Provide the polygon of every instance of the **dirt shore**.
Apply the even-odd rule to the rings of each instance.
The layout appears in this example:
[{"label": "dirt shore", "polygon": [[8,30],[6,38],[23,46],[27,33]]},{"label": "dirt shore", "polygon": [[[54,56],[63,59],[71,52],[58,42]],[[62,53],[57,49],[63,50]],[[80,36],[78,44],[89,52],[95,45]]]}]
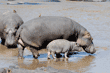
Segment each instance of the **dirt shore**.
[{"label": "dirt shore", "polygon": [[[22,71],[24,70],[28,72],[32,71],[33,72],[41,70],[45,72],[45,68],[47,72],[49,71],[48,68],[52,69],[56,69],[56,72],[59,72],[60,69],[67,70],[64,72],[68,71],[68,72],[85,73],[106,73],[110,72],[109,67],[110,69],[110,63],[109,65],[110,60],[110,56],[109,58],[110,52],[110,30],[110,6],[109,2],[81,2],[69,1],[67,2],[39,2],[39,4],[37,5],[11,5],[1,4],[0,7],[0,13],[2,13],[8,10],[12,11],[14,8],[20,16],[21,16],[24,21],[25,22],[34,18],[39,17],[40,13],[42,17],[43,16],[61,16],[70,18],[76,21],[86,28],[91,34],[93,38],[93,41],[97,51],[96,53],[92,55],[82,51],[83,52],[74,53],[72,54],[68,60],[69,61],[65,61],[63,58],[56,60],[58,61],[48,60],[47,59],[47,54],[45,49],[41,51],[39,51],[40,53],[40,55],[38,59],[37,60],[33,59],[32,54],[29,50],[25,49],[24,54],[24,59],[22,60],[17,59],[18,51],[17,49],[7,49],[5,46],[1,45],[0,46],[0,68],[10,68],[10,66],[17,66],[18,69],[17,70],[21,69]],[[14,70],[13,68],[12,70]],[[37,70],[38,69],[40,70]]]}]

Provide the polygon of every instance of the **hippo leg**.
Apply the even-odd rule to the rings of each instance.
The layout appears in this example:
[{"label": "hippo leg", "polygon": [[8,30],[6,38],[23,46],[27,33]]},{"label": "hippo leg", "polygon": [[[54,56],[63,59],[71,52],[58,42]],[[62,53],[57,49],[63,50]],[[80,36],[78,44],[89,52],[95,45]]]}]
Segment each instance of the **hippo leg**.
[{"label": "hippo leg", "polygon": [[34,58],[37,59],[39,55],[38,51],[34,48],[32,47],[30,47],[30,49],[32,53]]},{"label": "hippo leg", "polygon": [[18,45],[18,57],[22,59],[23,59],[23,57],[24,47],[19,44]]},{"label": "hippo leg", "polygon": [[50,59],[50,51],[48,51],[48,57],[46,58]]},{"label": "hippo leg", "polygon": [[68,57],[67,56],[68,52],[69,51],[65,52],[65,57],[67,60]]},{"label": "hippo leg", "polygon": [[52,55],[54,59],[56,59],[55,54],[55,52],[51,52]]}]

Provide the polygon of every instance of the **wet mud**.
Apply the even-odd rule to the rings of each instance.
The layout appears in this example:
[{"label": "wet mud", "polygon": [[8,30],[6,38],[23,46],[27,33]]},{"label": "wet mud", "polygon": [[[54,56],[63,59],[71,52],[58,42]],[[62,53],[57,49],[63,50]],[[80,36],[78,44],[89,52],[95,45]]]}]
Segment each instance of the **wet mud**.
[{"label": "wet mud", "polygon": [[[23,18],[24,22],[34,18],[39,17],[39,14],[41,14],[41,16],[61,16],[70,18],[76,21],[86,28],[91,34],[93,38],[93,40],[96,50],[97,50],[95,54],[90,54],[83,51],[81,52],[75,52],[70,55],[69,56],[68,60],[64,60],[66,59],[62,57],[55,60],[52,57],[52,55],[50,60],[47,60],[47,50],[45,49],[39,50],[40,56],[39,55],[38,59],[34,59],[31,52],[30,52],[29,48],[25,49],[24,52],[24,59],[18,59],[18,49],[16,48],[10,48],[10,49],[0,44],[0,68],[10,68],[14,71],[18,72],[21,71],[21,72],[25,71],[26,72],[39,71],[48,72],[50,68],[51,69],[54,71],[58,72],[63,69],[63,70],[70,71],[78,73],[108,73],[110,72],[109,67],[110,69],[110,63],[109,65],[110,59],[110,36],[109,30],[110,32],[110,24],[109,26],[110,20],[109,22],[110,16],[110,6],[109,2],[86,2],[78,2],[70,1],[72,2],[67,1],[69,2],[52,2],[54,3],[46,2],[47,3],[41,2],[41,5],[0,5],[0,13],[2,13],[8,10],[12,10],[15,9],[19,15]],[[11,68],[13,67],[15,67],[16,68]],[[45,71],[46,70],[48,71]]]},{"label": "wet mud", "polygon": [[[61,70],[63,69],[68,71],[72,71],[80,73],[86,72],[90,70],[92,68],[96,66],[95,63],[99,62],[96,60],[99,59],[105,55],[101,56],[100,54],[101,54],[100,52],[99,54],[100,50],[96,50],[98,51],[97,54],[89,54],[83,51],[81,52],[75,52],[70,55],[69,59],[65,59],[64,57],[58,58],[56,60],[52,58],[52,57],[51,55],[51,59],[47,59],[47,50],[45,49],[43,49],[39,51],[40,55],[38,59],[34,59],[31,52],[30,52],[29,48],[25,49],[24,52],[24,59],[21,59],[17,58],[18,53],[18,49],[16,48],[9,49],[6,47],[2,45],[0,45],[0,68],[9,68],[14,66],[21,70],[21,72],[23,68],[24,69],[31,71],[32,70],[36,70],[38,67],[38,69],[43,67],[45,68],[41,70],[44,70],[49,67],[53,68],[54,69]],[[105,47],[103,47],[99,49],[103,50],[103,51],[102,55],[103,53],[104,55],[104,50],[106,54],[106,52],[105,48],[108,49]],[[98,48],[97,46],[96,48]],[[41,52],[42,51],[44,52]],[[95,61],[97,62],[94,62]]]}]

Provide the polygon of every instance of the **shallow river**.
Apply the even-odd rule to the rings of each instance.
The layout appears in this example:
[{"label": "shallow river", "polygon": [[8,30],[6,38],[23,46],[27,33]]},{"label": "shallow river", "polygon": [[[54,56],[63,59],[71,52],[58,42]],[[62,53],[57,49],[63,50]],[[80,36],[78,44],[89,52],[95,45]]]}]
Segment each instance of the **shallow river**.
[{"label": "shallow river", "polygon": [[72,70],[76,72],[83,73],[83,72],[92,73],[100,73],[104,72],[108,73],[109,71],[110,66],[109,61],[110,63],[110,56],[109,58],[110,52],[109,54],[110,50],[110,49],[105,47],[96,47],[97,51],[94,55],[93,53],[92,55],[85,52],[76,52],[71,55],[70,54],[70,58],[67,60],[66,60],[62,57],[57,59],[56,61],[52,59],[52,55],[50,60],[47,60],[47,54],[45,48],[43,51],[42,49],[43,53],[41,53],[41,51],[39,51],[40,55],[38,58],[39,59],[34,59],[31,52],[29,51],[31,50],[25,49],[24,52],[24,59],[21,59],[23,60],[17,58],[18,53],[18,49],[17,48],[15,49],[7,49],[5,46],[1,45],[0,46],[0,67],[2,68],[11,66],[15,66],[25,69],[33,70],[39,67],[45,66],[44,67],[50,66],[56,69],[65,69]]}]

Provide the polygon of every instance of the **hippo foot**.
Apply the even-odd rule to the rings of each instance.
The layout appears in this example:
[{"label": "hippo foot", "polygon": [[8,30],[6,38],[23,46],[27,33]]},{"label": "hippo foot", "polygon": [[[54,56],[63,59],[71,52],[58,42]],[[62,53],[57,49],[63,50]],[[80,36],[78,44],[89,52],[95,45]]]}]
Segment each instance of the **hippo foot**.
[{"label": "hippo foot", "polygon": [[34,55],[33,54],[34,59],[37,59],[39,57]]},{"label": "hippo foot", "polygon": [[47,57],[47,59],[50,59],[50,57]]}]

